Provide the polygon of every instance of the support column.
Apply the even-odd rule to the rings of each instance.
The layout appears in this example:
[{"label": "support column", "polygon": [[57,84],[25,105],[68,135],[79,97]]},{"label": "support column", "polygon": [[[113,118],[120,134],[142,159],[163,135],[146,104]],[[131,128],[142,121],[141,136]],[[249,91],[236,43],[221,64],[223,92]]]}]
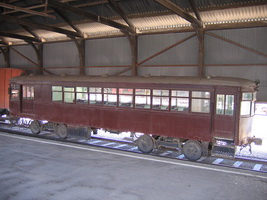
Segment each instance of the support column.
[{"label": "support column", "polygon": [[79,58],[80,62],[78,63],[80,63],[79,65],[80,69],[79,67],[80,71],[79,69],[79,75],[85,75],[85,40],[82,40],[78,41],[75,39],[73,39],[74,43],[75,43],[79,53]]},{"label": "support column", "polygon": [[197,28],[196,31],[197,31],[198,39],[199,48],[198,65],[198,76],[200,77],[204,77],[205,75],[205,65],[204,56],[205,58],[204,51],[205,53],[204,44],[204,32],[202,28]]},{"label": "support column", "polygon": [[132,72],[132,76],[137,76],[138,74],[137,65],[138,59],[137,61],[138,53],[138,40],[137,35],[132,34],[128,33],[129,34],[126,34],[130,44],[131,48],[132,64],[131,62]]},{"label": "support column", "polygon": [[5,66],[6,68],[10,68],[10,48],[7,46],[3,47],[5,48],[0,47],[4,57],[5,62]]}]

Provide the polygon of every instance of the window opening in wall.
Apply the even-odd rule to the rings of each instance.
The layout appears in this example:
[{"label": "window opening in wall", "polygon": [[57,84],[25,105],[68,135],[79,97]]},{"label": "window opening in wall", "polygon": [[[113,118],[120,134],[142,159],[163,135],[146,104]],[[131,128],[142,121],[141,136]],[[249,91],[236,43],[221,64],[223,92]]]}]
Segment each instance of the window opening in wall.
[{"label": "window opening in wall", "polygon": [[234,113],[234,95],[227,95],[221,94],[217,94],[216,101],[216,114],[221,115],[227,115],[232,116]]},{"label": "window opening in wall", "polygon": [[171,110],[174,111],[188,111],[189,105],[189,91],[173,90],[171,92]]},{"label": "window opening in wall", "polygon": [[104,105],[109,106],[117,106],[117,89],[115,88],[103,88],[104,92],[103,90],[104,94]]},{"label": "window opening in wall", "polygon": [[20,89],[20,85],[11,84],[11,88],[10,99],[13,100],[18,100],[20,95],[19,94]]},{"label": "window opening in wall", "polygon": [[153,109],[168,110],[169,108],[169,90],[153,90],[152,107]]},{"label": "window opening in wall", "polygon": [[79,104],[87,104],[88,102],[88,88],[86,87],[76,87],[76,103]]},{"label": "window opening in wall", "polygon": [[151,94],[150,89],[135,89],[135,107],[137,108],[150,109],[151,107],[151,96],[150,96]]},{"label": "window opening in wall", "polygon": [[101,105],[102,103],[102,88],[100,87],[90,87],[89,90],[89,100],[90,104]]},{"label": "window opening in wall", "polygon": [[23,90],[22,88],[23,92],[23,99],[34,99],[34,86],[23,86]]},{"label": "window opening in wall", "polygon": [[247,116],[254,115],[255,113],[255,107],[256,93],[242,93],[241,110],[241,115],[243,116]]},{"label": "window opening in wall", "polygon": [[55,102],[62,102],[63,98],[62,86],[52,86],[52,101]]},{"label": "window opening in wall", "polygon": [[74,94],[75,90],[74,87],[64,87],[64,102],[67,103],[74,103],[75,99],[75,92]]},{"label": "window opening in wall", "polygon": [[127,88],[120,88],[119,91],[119,106],[122,107],[133,107],[133,89]]},{"label": "window opening in wall", "polygon": [[192,91],[191,107],[191,111],[193,112],[208,113],[210,112],[210,92],[202,91]]}]

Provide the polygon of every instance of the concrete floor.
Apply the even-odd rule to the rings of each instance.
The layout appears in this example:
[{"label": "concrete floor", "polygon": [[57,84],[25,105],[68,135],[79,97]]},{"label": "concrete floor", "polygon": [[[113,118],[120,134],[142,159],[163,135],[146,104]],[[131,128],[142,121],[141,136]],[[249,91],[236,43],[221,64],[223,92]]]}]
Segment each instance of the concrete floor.
[{"label": "concrete floor", "polygon": [[267,174],[235,169],[225,168],[197,163],[154,157],[147,155],[130,153],[113,150],[49,141],[7,134],[0,131],[0,199],[7,200],[60,200],[74,199],[95,200],[121,200],[158,200],[156,199],[203,200],[239,199],[267,200]]}]

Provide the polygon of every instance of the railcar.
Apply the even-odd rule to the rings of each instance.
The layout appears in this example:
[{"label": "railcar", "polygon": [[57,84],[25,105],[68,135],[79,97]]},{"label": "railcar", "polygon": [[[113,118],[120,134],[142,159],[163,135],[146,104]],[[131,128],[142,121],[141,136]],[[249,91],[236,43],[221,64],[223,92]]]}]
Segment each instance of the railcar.
[{"label": "railcar", "polygon": [[8,91],[9,87],[9,79],[16,76],[20,76],[20,75],[25,73],[25,71],[20,69],[12,68],[0,68],[0,117],[3,115],[8,114],[9,106],[9,95]]},{"label": "railcar", "polygon": [[68,137],[68,129],[72,127],[88,127],[88,137],[90,137],[91,131],[100,128],[122,132],[126,131],[144,133],[136,142],[139,149],[144,153],[149,153],[157,148],[163,147],[180,149],[188,160],[198,160],[201,156],[213,153],[222,153],[233,156],[236,148],[244,138],[251,136],[251,128],[255,105],[256,95],[258,84],[249,80],[238,78],[208,77],[137,77],[93,76],[24,76],[12,78],[10,82],[11,93],[10,102],[11,115],[15,117],[25,117],[33,120],[30,126],[31,132],[38,134],[47,125],[52,125],[59,137],[64,138]]}]

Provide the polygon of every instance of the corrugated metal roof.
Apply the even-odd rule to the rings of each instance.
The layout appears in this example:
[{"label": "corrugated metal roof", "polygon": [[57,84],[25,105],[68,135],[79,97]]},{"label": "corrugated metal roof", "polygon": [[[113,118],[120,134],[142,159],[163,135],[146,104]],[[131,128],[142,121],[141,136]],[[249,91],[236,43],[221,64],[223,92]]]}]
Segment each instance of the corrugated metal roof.
[{"label": "corrugated metal roof", "polygon": [[[197,0],[195,2],[203,23],[207,27],[216,24],[229,24],[253,22],[267,22],[267,0]],[[135,27],[138,34],[147,33],[151,33],[159,31],[163,32],[174,31],[179,31],[185,28],[192,28],[191,23],[171,12],[166,8],[152,0],[116,0],[118,4]],[[121,31],[113,27],[92,21],[81,15],[66,10],[63,12],[81,31],[85,37],[99,37],[117,35],[122,35]],[[75,6],[91,13],[122,24],[128,26],[124,20],[112,8],[108,1],[86,0],[62,0],[69,5]],[[49,14],[56,16],[56,19],[46,18],[42,16],[27,14],[20,12],[9,12],[11,11],[0,7],[0,13],[7,15],[18,17],[23,20],[27,20],[54,26],[74,31],[60,16],[51,9],[47,9]],[[31,37],[33,36],[16,24],[0,21],[0,31],[7,31]],[[37,34],[45,41],[63,40],[68,39],[65,35],[54,32],[43,30],[33,30]],[[12,5],[27,8],[37,7],[34,11],[44,12],[45,8],[43,4],[42,8],[39,1],[29,0],[23,1],[10,1]],[[192,10],[188,0],[173,0],[171,1],[193,16],[195,16]],[[6,37],[2,37],[3,40],[15,44],[25,42],[23,40],[13,39]]]}]

